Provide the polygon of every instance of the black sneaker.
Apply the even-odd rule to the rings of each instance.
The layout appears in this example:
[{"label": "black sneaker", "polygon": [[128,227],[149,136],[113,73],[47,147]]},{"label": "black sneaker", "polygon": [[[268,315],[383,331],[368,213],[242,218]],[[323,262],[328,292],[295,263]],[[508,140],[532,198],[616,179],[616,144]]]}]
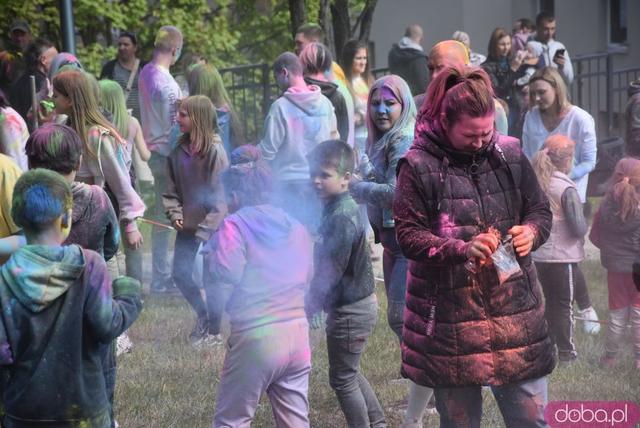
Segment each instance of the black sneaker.
[{"label": "black sneaker", "polygon": [[189,336],[189,338],[192,343],[196,342],[204,337],[208,334],[208,322],[206,317],[198,317],[195,325],[192,331]]}]

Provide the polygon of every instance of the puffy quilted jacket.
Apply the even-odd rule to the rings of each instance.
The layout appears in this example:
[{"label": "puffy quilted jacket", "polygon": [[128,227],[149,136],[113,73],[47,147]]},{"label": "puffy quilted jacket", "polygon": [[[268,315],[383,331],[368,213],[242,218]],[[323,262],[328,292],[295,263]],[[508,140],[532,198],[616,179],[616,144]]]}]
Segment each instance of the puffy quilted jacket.
[{"label": "puffy quilted jacket", "polygon": [[[548,237],[552,221],[548,200],[539,186],[531,165],[522,152],[517,140],[496,134],[490,143],[476,153],[465,153],[452,150],[450,144],[437,132],[422,123],[417,127],[415,143],[399,163],[394,212],[398,241],[409,263],[402,350],[402,373],[418,384],[434,387],[481,385],[499,385],[541,377],[551,372],[554,366],[554,358],[545,320],[543,299],[531,256],[517,259],[524,274],[500,285],[494,267],[483,267],[473,281],[465,267],[466,253],[471,238],[493,226],[504,236],[513,225],[530,224],[537,231],[533,249],[538,248]],[[433,336],[427,333],[430,305],[435,300],[435,328]]]}]

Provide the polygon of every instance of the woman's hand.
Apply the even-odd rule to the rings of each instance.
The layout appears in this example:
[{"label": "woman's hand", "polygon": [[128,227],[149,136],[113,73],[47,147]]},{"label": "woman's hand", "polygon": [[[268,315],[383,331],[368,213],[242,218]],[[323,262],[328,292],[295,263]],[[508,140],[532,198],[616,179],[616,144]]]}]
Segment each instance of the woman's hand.
[{"label": "woman's hand", "polygon": [[518,225],[520,226],[515,226],[509,229],[508,233],[512,235],[514,248],[519,257],[524,257],[529,254],[533,246],[536,234],[535,228],[530,225]]},{"label": "woman's hand", "polygon": [[182,231],[183,229],[183,220],[179,219],[178,220],[174,220],[172,223],[173,227],[178,231]]},{"label": "woman's hand", "polygon": [[143,242],[143,238],[141,233],[136,229],[128,232],[126,232],[126,245],[130,248],[136,249],[140,248]]},{"label": "woman's hand", "polygon": [[481,262],[491,256],[496,250],[499,244],[499,240],[495,233],[482,233],[475,236],[472,240],[466,252],[467,259],[475,259]]}]

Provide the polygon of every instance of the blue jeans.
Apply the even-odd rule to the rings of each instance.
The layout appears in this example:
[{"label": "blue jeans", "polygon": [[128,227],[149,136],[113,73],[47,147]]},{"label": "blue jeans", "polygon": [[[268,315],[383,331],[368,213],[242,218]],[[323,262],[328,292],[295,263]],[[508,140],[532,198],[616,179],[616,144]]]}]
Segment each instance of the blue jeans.
[{"label": "blue jeans", "polygon": [[116,340],[113,340],[112,342],[106,345],[101,345],[103,374],[105,379],[105,384],[109,406],[109,413],[111,420],[111,426],[114,426],[113,421],[114,409],[113,411],[115,392],[117,370],[116,357]]},{"label": "blue jeans", "polygon": [[[544,409],[547,403],[547,376],[540,378],[491,387],[492,391],[497,402],[507,428],[537,428],[548,427],[544,417]],[[440,415],[440,428],[480,428],[482,413],[482,386],[470,386],[468,387],[436,388],[434,390],[437,411]]]},{"label": "blue jeans", "polygon": [[383,270],[386,294],[388,302],[387,317],[389,325],[400,341],[402,336],[403,318],[403,312],[405,303],[406,281],[408,266],[408,261],[403,255],[397,241],[394,228],[377,228],[376,233],[383,247]]},{"label": "blue jeans", "polygon": [[[172,286],[171,279],[171,273],[169,257],[169,250],[170,230],[154,226],[152,230],[152,273],[151,290]],[[164,207],[162,200],[162,194],[166,191],[167,185],[167,158],[152,151],[151,157],[148,162],[154,178],[154,191],[155,195],[153,208],[151,215],[154,221],[167,224],[167,220]]]},{"label": "blue jeans", "polygon": [[208,319],[208,332],[211,334],[219,334],[224,302],[224,292],[212,282],[208,273],[208,264],[206,258],[204,263],[203,284],[206,298],[206,302],[202,297],[199,285],[194,281],[193,276],[196,254],[199,246],[199,242],[193,234],[186,232],[178,232],[176,237],[174,253],[173,268],[173,280],[185,298],[196,313],[199,318],[204,318]]},{"label": "blue jeans", "polygon": [[336,309],[328,314],[326,330],[329,365],[329,382],[337,397],[349,427],[386,427],[384,413],[376,396],[368,381],[362,374],[360,370],[360,359],[366,343],[374,328],[378,317],[378,306],[375,293],[359,301]]}]

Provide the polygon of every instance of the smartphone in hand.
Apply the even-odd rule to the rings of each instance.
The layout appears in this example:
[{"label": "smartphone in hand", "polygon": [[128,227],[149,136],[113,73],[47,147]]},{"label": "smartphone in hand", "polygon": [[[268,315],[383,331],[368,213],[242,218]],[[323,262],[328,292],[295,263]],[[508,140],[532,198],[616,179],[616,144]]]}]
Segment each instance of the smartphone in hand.
[{"label": "smartphone in hand", "polygon": [[565,51],[567,51],[564,49],[559,49],[555,52],[554,57],[563,56],[565,55]]}]

